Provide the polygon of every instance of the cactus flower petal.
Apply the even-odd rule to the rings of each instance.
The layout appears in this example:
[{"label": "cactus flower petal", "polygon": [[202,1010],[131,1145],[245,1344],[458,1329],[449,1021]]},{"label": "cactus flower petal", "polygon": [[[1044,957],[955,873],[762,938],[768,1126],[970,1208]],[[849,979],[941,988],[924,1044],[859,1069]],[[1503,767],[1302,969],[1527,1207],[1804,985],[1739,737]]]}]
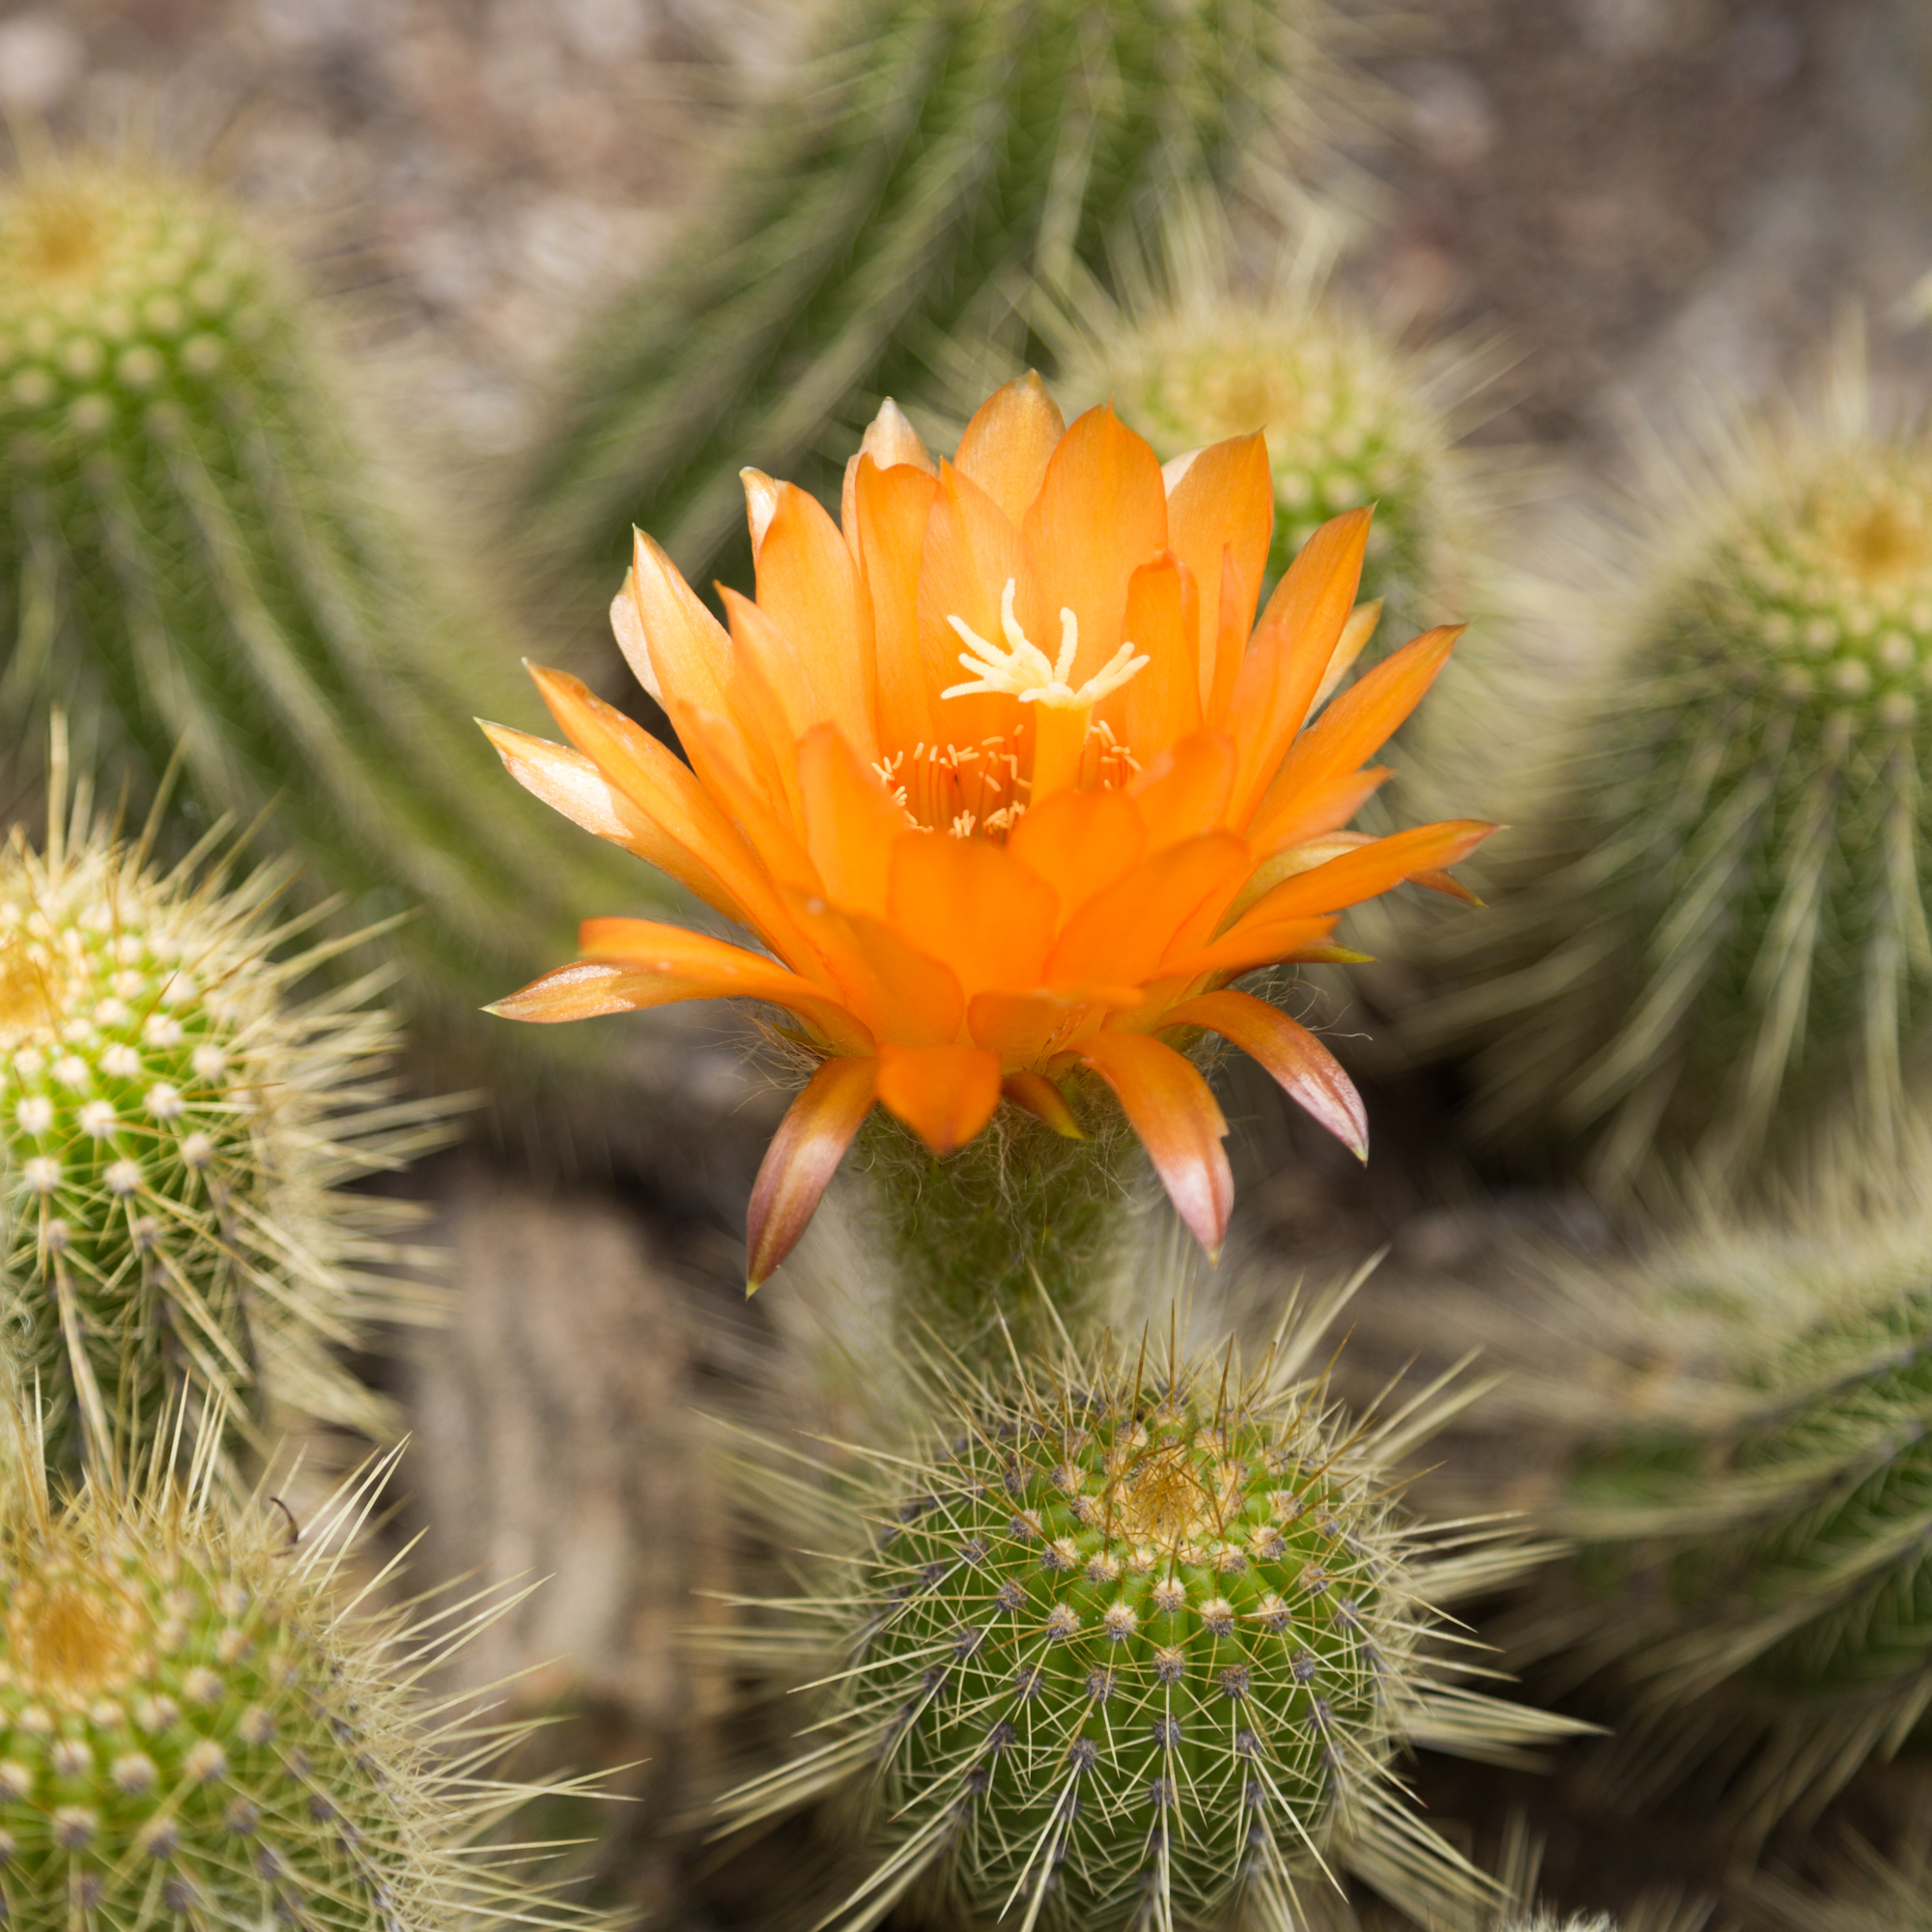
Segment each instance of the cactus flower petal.
[{"label": "cactus flower petal", "polygon": [[754,1292],[788,1254],[805,1230],[844,1153],[877,1097],[878,1062],[836,1055],[823,1063],[789,1108],[764,1156],[753,1187],[748,1219],[747,1293]]}]

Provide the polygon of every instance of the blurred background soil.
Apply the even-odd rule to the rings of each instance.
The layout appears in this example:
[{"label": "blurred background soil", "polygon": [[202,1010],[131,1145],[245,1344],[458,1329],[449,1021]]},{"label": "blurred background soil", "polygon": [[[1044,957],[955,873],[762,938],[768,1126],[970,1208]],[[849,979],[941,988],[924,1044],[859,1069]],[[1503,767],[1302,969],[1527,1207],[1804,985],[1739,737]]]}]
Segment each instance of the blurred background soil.
[{"label": "blurred background soil", "polygon": [[[1932,268],[1932,9],[1922,0],[1425,0],[1404,13],[1351,17],[1377,124],[1347,154],[1346,197],[1368,209],[1343,280],[1428,338],[1493,341],[1507,359],[1477,438],[1532,451],[1539,484],[1500,545],[1520,552],[1580,504],[1601,509],[1634,480],[1624,426],[1635,415],[1665,427],[1699,388],[1766,398],[1804,379],[1845,316],[1862,314],[1879,376],[1908,394],[1932,392],[1932,338],[1911,298]],[[650,264],[701,201],[721,155],[791,78],[818,10],[783,0],[90,0],[0,4],[0,103],[18,143],[130,129],[214,168],[304,254],[454,515],[491,497],[544,413],[549,376],[582,324]],[[644,1804],[590,1823],[605,1889],[684,1923],[675,1858],[639,1826],[689,1802],[709,1758],[725,1690],[674,1649],[677,1632],[707,1614],[693,1590],[728,1586],[730,1545],[695,1443],[692,1411],[754,1373],[774,1318],[741,1299],[741,1208],[773,1101],[739,1072],[727,1022],[704,1016],[663,1033],[661,1168],[563,1158],[540,1180],[472,1149],[412,1179],[434,1194],[460,1300],[455,1328],[367,1370],[404,1398],[415,1433],[405,1463],[408,1520],[428,1526],[417,1577],[550,1579],[469,1653],[470,1685],[541,1664],[530,1697],[564,1719],[550,1754],[601,1764],[649,1759],[615,1781]],[[1376,1375],[1375,1297],[1480,1290],[1494,1237],[1523,1225],[1585,1250],[1608,1237],[1589,1205],[1463,1172],[1446,1155],[1450,1095],[1414,1081],[1372,1091],[1378,1156],[1366,1175],[1244,1085],[1240,1228],[1251,1252],[1319,1272],[1392,1249],[1364,1302],[1360,1375]],[[1552,1875],[1592,1904],[1649,1877],[1707,1882],[1709,1858],[1652,1826],[1608,1844],[1544,1801]],[[1444,1815],[1470,1808],[1492,1832],[1527,1779],[1470,1789],[1431,1769],[1422,1788]]]}]

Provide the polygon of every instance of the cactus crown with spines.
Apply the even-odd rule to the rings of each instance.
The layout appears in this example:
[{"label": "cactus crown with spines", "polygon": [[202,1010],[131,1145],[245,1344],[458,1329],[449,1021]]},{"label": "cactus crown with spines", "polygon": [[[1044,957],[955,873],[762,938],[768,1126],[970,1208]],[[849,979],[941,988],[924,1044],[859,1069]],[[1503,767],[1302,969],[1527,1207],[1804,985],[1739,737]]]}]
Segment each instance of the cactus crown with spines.
[{"label": "cactus crown with spines", "polygon": [[723,1800],[724,1822],[749,1826],[823,1800],[857,1805],[875,1867],[826,1921],[861,1924],[883,1898],[912,1892],[987,1919],[1008,1913],[1023,1925],[1102,1928],[1215,1918],[1257,1896],[1283,1901],[1347,1864],[1415,1902],[1467,1896],[1485,1882],[1400,1805],[1386,1767],[1405,1739],[1494,1750],[1564,1725],[1449,1687],[1455,1669],[1432,1650],[1424,1594],[1453,1568],[1395,1517],[1378,1453],[1417,1426],[1412,1412],[1354,1429],[1299,1371],[1310,1342],[1295,1338],[1255,1375],[1232,1351],[1208,1360],[1151,1343],[1122,1354],[1109,1341],[1043,1367],[1037,1354],[989,1382],[942,1367],[928,1403],[936,1440],[879,1460],[876,1481],[819,1499],[838,1582],[765,1608],[824,1669],[814,1748]]},{"label": "cactus crown with spines", "polygon": [[1503,1134],[1539,1122],[1588,1141],[1594,1176],[1618,1187],[1644,1174],[1654,1146],[1690,1151],[1730,1189],[1747,1186],[1760,1153],[1784,1148],[1823,1096],[1849,1093],[1875,1131],[1891,1131],[1903,1100],[1914,1036],[1932,1004],[1932,933],[1925,897],[1932,867],[1932,807],[1920,779],[1932,742],[1932,440],[1880,433],[1855,365],[1841,370],[1834,410],[1821,426],[1782,429],[1745,423],[1665,544],[1614,668],[1615,694],[1592,693],[1587,734],[1565,746],[1550,791],[1524,815],[1557,827],[1469,952],[1481,980],[1448,1005],[1490,1039],[1478,1057],[1479,1122]]},{"label": "cactus crown with spines", "polygon": [[80,754],[143,807],[178,763],[180,806],[204,827],[227,814],[245,824],[274,806],[262,838],[301,856],[311,899],[341,894],[360,923],[426,905],[397,942],[406,962],[442,994],[420,1013],[442,1027],[535,958],[571,888],[604,881],[604,855],[547,847],[543,818],[497,811],[501,775],[469,714],[527,709],[510,650],[490,650],[487,628],[452,608],[356,436],[331,366],[327,327],[284,261],[219,194],[153,163],[84,156],[42,162],[0,187],[0,724],[20,746],[16,781],[29,774],[53,706],[65,710]]},{"label": "cactus crown with spines", "polygon": [[31,1484],[0,1520],[0,1893],[10,1924],[110,1932],[175,1923],[229,1932],[283,1921],[324,1932],[425,1932],[452,1926],[592,1925],[596,1920],[521,1879],[470,1839],[522,1795],[475,1775],[500,1748],[500,1735],[455,1717],[429,1722],[415,1681],[446,1644],[406,1614],[350,1615],[336,1570],[381,1488],[385,1463],[352,1478],[300,1527],[265,1498],[231,1503],[211,1487],[206,1456],[185,1482],[153,1477],[133,1489],[93,1481],[60,1507]]},{"label": "cactus crown with spines", "polygon": [[0,1334],[24,1389],[38,1385],[47,1407],[47,1451],[62,1467],[139,1449],[182,1402],[220,1439],[252,1440],[277,1408],[383,1432],[386,1410],[333,1358],[370,1318],[428,1320],[435,1298],[389,1271],[408,1255],[389,1239],[413,1210],[341,1187],[341,1182],[391,1168],[445,1136],[437,1103],[397,1103],[386,1071],[397,1042],[387,1014],[367,1003],[382,976],[304,1001],[292,992],[315,955],[286,946],[298,927],[277,918],[283,867],[236,877],[222,864],[189,861],[169,872],[90,826],[85,801],[61,824],[46,855],[36,853],[17,830],[0,854]]}]

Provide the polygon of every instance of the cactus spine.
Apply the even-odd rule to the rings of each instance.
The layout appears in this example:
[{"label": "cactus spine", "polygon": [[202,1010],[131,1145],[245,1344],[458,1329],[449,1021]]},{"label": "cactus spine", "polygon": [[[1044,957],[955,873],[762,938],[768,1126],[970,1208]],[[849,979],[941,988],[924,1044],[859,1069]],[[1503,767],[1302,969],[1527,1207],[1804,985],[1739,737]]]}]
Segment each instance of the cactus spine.
[{"label": "cactus spine", "polygon": [[338,1184],[397,1166],[442,1136],[435,1104],[397,1104],[384,1073],[397,1042],[387,1014],[367,1003],[381,974],[304,1002],[290,990],[327,949],[290,952],[276,905],[288,869],[273,864],[235,882],[222,865],[189,861],[169,872],[90,828],[85,802],[55,831],[43,856],[16,831],[0,855],[0,1321],[25,1393],[38,1384],[47,1407],[48,1450],[62,1466],[143,1444],[185,1398],[197,1419],[247,1437],[277,1405],[364,1430],[383,1430],[385,1410],[333,1358],[369,1318],[426,1320],[429,1299],[387,1271],[409,1256],[389,1238],[412,1210]]},{"label": "cactus spine", "polygon": [[538,453],[526,497],[536,541],[601,604],[625,563],[619,536],[631,523],[655,533],[694,582],[719,573],[725,544],[742,530],[740,469],[789,477],[836,503],[846,444],[887,394],[918,410],[940,391],[934,368],[1009,325],[1028,274],[1070,257],[1096,269],[1122,218],[1179,178],[1234,179],[1255,142],[1301,132],[1314,115],[1318,6],[1304,0],[1283,9],[1196,0],[1154,12],[1129,1],[1008,0],[962,9],[939,0],[849,0],[819,56],[678,254],[616,307],[584,346],[559,433]]},{"label": "cactus spine", "polygon": [[1554,768],[1553,795],[1510,815],[1563,828],[1523,869],[1527,881],[1469,947],[1481,979],[1430,1022],[1436,1032],[1481,1037],[1479,1122],[1491,1133],[1558,1132],[1588,1141],[1594,1177],[1616,1188],[1644,1174],[1653,1150],[1694,1153],[1725,1186],[1737,1188],[1825,1095],[1849,1088],[1873,1132],[1893,1126],[1932,981],[1925,897],[1932,821],[1921,774],[1932,748],[1932,441],[1878,433],[1856,363],[1846,363],[1826,420],[1807,430],[1747,427],[1670,532],[1613,669],[1614,695],[1593,691],[1576,715],[1588,719]]},{"label": "cactus spine", "polygon": [[43,165],[0,192],[0,724],[29,757],[57,703],[104,778],[150,798],[178,754],[185,796],[205,817],[252,821],[273,801],[272,834],[363,922],[426,902],[402,946],[446,1010],[457,1013],[533,962],[586,860],[547,844],[541,821],[499,811],[500,779],[470,714],[519,705],[488,660],[437,606],[367,463],[349,440],[311,316],[274,255],[211,192],[133,164],[93,159]]},{"label": "cactus spine", "polygon": [[836,1569],[801,1599],[765,1605],[824,1666],[818,1719],[802,1757],[727,1796],[723,1817],[748,1826],[820,1800],[842,1799],[864,1823],[873,1870],[823,1922],[868,1924],[889,1901],[908,1894],[988,1922],[1006,1913],[1024,1925],[1103,1929],[1151,1922],[1220,1923],[1245,1900],[1282,1916],[1302,1882],[1341,1860],[1406,1900],[1440,1903],[1483,1889],[1482,1879],[1402,1805],[1386,1772],[1405,1739],[1490,1755],[1565,1725],[1453,1687],[1454,1668],[1431,1653],[1425,1594],[1457,1566],[1395,1517],[1381,1462],[1418,1430],[1412,1411],[1353,1428],[1301,1373],[1313,1332],[1284,1341],[1259,1374],[1245,1375],[1236,1355],[1189,1360],[1176,1344],[1017,1362],[1002,1384],[947,1374],[926,1404],[935,1437],[909,1456],[880,1456],[874,1484],[824,1499]]},{"label": "cactus spine", "polygon": [[520,1880],[465,1841],[517,1796],[473,1775],[490,1736],[459,1719],[430,1722],[414,1689],[435,1619],[346,1614],[336,1577],[344,1532],[368,1512],[383,1470],[346,1485],[296,1541],[288,1520],[266,1503],[229,1505],[208,1486],[206,1463],[194,1480],[132,1494],[91,1484],[59,1509],[41,1491],[0,1520],[0,1620],[8,1644],[0,1680],[0,1891],[10,1924],[107,1932],[169,1923],[227,1932],[282,1922],[327,1932],[432,1932],[433,1927],[589,1923],[588,1918]]}]

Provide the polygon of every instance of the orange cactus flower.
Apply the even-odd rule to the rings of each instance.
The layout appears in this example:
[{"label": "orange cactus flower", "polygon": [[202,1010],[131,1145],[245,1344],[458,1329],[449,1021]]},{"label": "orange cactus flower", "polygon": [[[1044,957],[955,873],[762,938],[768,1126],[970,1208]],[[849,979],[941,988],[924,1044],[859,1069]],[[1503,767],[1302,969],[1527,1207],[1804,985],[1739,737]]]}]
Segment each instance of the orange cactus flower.
[{"label": "orange cactus flower", "polygon": [[943,1157],[985,1129],[1003,1098],[1068,1134],[1079,1131],[1059,1082],[1084,1066],[1113,1091],[1187,1227],[1216,1254],[1233,1203],[1223,1116],[1205,1079],[1173,1041],[1210,1029],[1254,1056],[1313,1117],[1365,1154],[1365,1113],[1345,1072],[1306,1029],[1229,981],[1278,962],[1345,957],[1329,937],[1341,910],[1411,879],[1458,891],[1442,872],[1493,829],[1471,820],[1433,824],[1372,839],[1342,830],[1387,773],[1368,763],[1444,665],[1457,631],[1432,630],[1332,696],[1376,617],[1354,605],[1370,513],[1343,515],[1315,533],[1254,623],[1273,518],[1270,471],[1261,437],[1236,438],[1167,465],[1103,407],[1066,426],[1037,377],[999,389],[970,422],[952,463],[934,462],[895,405],[886,403],[846,471],[841,523],[800,489],[746,471],[756,599],[723,590],[729,629],[714,619],[655,543],[642,533],[611,617],[630,665],[673,723],[690,764],[564,673],[533,672],[569,747],[485,724],[511,774],[570,818],[658,866],[762,945],[760,952],[673,924],[611,917],[582,925],[582,955],[491,1009],[523,1021],[557,1021],[696,999],[737,997],[786,1009],[822,1061],[776,1134],[753,1192],[748,1274],[754,1287],[784,1258],[873,1104],[884,1105]]}]

